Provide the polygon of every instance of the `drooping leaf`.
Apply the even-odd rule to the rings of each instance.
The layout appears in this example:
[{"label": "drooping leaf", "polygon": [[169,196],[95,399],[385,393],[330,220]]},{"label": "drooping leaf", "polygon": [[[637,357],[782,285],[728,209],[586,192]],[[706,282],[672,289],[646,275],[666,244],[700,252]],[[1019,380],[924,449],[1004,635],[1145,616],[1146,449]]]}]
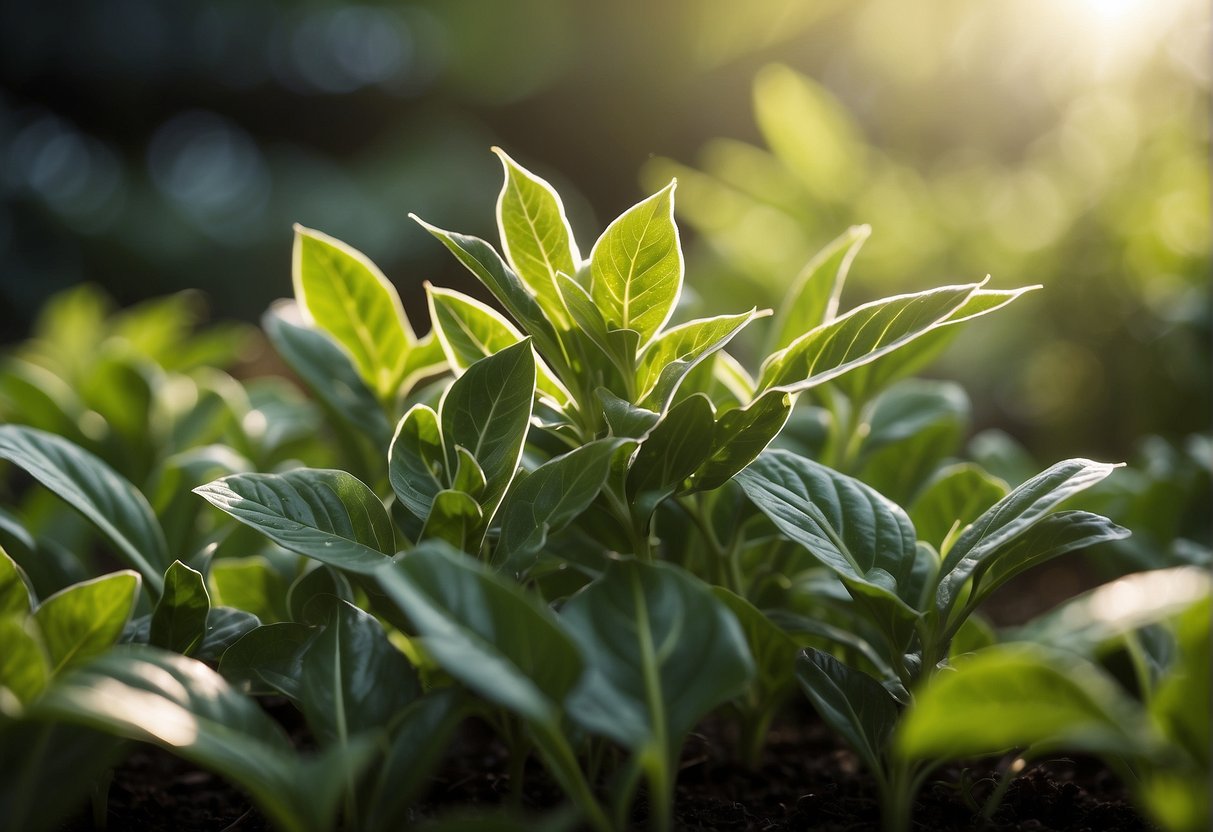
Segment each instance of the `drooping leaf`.
[{"label": "drooping leaf", "polygon": [[961,589],[982,563],[995,555],[999,549],[1042,519],[1063,500],[1106,478],[1117,466],[1083,459],[1074,459],[1060,462],[1018,487],[975,520],[948,551],[940,570],[941,577],[935,605],[942,616],[946,617]]},{"label": "drooping leaf", "polygon": [[303,652],[301,670],[301,695],[303,710],[313,731],[322,744],[346,746],[353,735],[365,731],[380,731],[420,693],[420,686],[415,671],[405,656],[390,643],[382,625],[372,616],[351,604],[331,596],[319,596],[309,607],[308,616],[325,624],[322,632],[312,640]]},{"label": "drooping leaf", "polygon": [[441,491],[454,472],[448,468],[437,413],[426,405],[419,404],[412,407],[404,416],[398,425],[389,450],[388,464],[389,481],[400,502],[417,518],[423,520],[428,516],[435,496]]},{"label": "drooping leaf", "polygon": [[365,255],[342,242],[319,232],[296,226],[293,273],[296,300],[306,319],[326,332],[346,350],[364,381],[385,401],[393,398],[403,378],[407,354],[415,339],[396,290],[383,274]]},{"label": "drooping leaf", "polygon": [[570,320],[555,282],[557,272],[574,275],[580,265],[580,254],[559,196],[549,183],[523,168],[499,148],[493,148],[504,166],[505,180],[497,202],[497,220],[505,255],[511,266],[533,292],[537,301],[558,329],[568,329]]},{"label": "drooping leaf", "polygon": [[140,576],[133,571],[124,570],[70,586],[44,600],[33,613],[49,662],[49,671],[53,675],[105,651],[117,642],[134,608],[140,584]]},{"label": "drooping leaf", "polygon": [[226,477],[193,490],[214,505],[283,547],[336,567],[358,572],[371,572],[395,552],[394,534],[391,522],[383,505],[370,489],[356,478],[342,471],[321,469],[298,469],[281,474],[243,474]]},{"label": "drooping leaf", "polygon": [[711,442],[711,453],[693,474],[693,491],[711,491],[722,486],[759,456],[780,432],[788,421],[792,408],[791,395],[777,390],[762,395],[743,408],[727,410],[716,420]]},{"label": "drooping leaf", "polygon": [[859,250],[872,232],[869,225],[853,226],[814,255],[801,271],[783,301],[776,320],[770,345],[770,351],[783,349],[803,334],[833,319],[837,313],[840,296],[850,267]]},{"label": "drooping leaf", "polygon": [[165,574],[164,591],[153,612],[150,624],[150,644],[186,655],[193,653],[201,644],[206,633],[210,606],[210,601],[202,574],[179,561],[174,561]]},{"label": "drooping leaf", "polygon": [[675,182],[628,210],[609,225],[595,244],[591,254],[591,296],[602,311],[609,328],[634,330],[640,334],[640,347],[648,343],[669,319],[680,295],[684,268],[679,236],[673,213]]},{"label": "drooping leaf", "polygon": [[799,337],[784,349],[769,356],[763,365],[759,381],[759,390],[779,389],[788,392],[800,392],[829,381],[895,350],[938,326],[964,304],[981,284],[965,284],[887,298],[863,305]]},{"label": "drooping leaf", "polygon": [[898,705],[882,684],[870,676],[839,661],[829,654],[814,648],[808,648],[800,654],[796,664],[797,677],[822,719],[841,735],[863,760],[870,772],[881,772],[881,760],[898,719]]},{"label": "drooping leaf", "polygon": [[89,726],[121,737],[155,743],[182,757],[216,772],[248,791],[276,825],[289,832],[321,832],[332,828],[342,781],[330,775],[334,767],[357,769],[369,759],[369,745],[308,760],[296,756],[284,732],[251,700],[234,692],[220,676],[199,661],[141,645],[123,645],[74,668],[50,687],[29,711],[32,718],[58,720]]},{"label": "drooping leaf", "polygon": [[959,463],[941,469],[928,481],[910,507],[909,513],[919,537],[936,546],[946,556],[949,544],[971,524],[978,516],[1006,495],[1009,489],[1005,482],[989,474],[974,463]]},{"label": "drooping leaf", "polygon": [[745,313],[694,320],[665,331],[647,345],[641,353],[636,374],[639,406],[664,413],[682,380],[699,363],[727,345],[732,338],[755,319],[767,313],[753,309]]},{"label": "drooping leaf", "polygon": [[156,596],[162,590],[162,575],[170,563],[163,534],[147,501],[133,485],[92,454],[55,435],[18,425],[1,425],[0,430],[0,457],[17,465],[62,499],[97,527],[131,565],[138,570]]},{"label": "drooping leaf", "polygon": [[953,758],[997,753],[1012,747],[1033,746],[1038,754],[1055,749],[1093,753],[1131,753],[1140,746],[1145,725],[1127,698],[1110,679],[1088,663],[1072,655],[1054,654],[1032,645],[996,645],[958,661],[955,672],[937,674],[916,696],[914,705],[903,718],[896,741],[898,752],[907,757]]},{"label": "drooping leaf", "polygon": [[596,497],[608,478],[613,455],[624,444],[623,440],[605,439],[589,443],[545,463],[523,477],[512,486],[499,512],[500,534],[493,552],[493,562],[501,569],[518,571],[525,567],[527,559],[541,550],[549,534],[559,531],[586,509]]},{"label": "drooping leaf", "polygon": [[533,721],[553,726],[559,716],[561,704],[581,674],[582,664],[577,648],[546,607],[513,582],[498,576],[475,560],[439,541],[425,542],[376,574],[383,589],[409,618],[420,633],[425,651],[453,676],[486,699]]}]

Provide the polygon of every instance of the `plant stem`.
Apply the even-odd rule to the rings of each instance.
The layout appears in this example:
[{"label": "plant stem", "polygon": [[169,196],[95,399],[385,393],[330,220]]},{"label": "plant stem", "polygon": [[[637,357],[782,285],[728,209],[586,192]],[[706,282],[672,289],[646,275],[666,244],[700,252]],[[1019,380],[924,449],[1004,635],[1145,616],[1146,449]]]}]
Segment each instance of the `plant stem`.
[{"label": "plant stem", "polygon": [[573,752],[559,726],[545,722],[531,722],[537,746],[552,772],[565,792],[577,805],[584,815],[588,825],[598,832],[614,832],[610,821],[588,783]]}]

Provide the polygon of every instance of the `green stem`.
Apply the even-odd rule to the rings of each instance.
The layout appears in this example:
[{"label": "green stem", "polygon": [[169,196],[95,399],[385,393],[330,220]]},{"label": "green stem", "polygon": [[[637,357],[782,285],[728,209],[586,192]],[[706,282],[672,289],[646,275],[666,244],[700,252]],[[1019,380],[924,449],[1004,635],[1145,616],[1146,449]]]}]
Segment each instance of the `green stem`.
[{"label": "green stem", "polygon": [[585,777],[573,752],[559,726],[545,722],[535,722],[531,724],[537,745],[549,768],[565,792],[581,810],[589,826],[600,832],[614,832],[611,823]]}]

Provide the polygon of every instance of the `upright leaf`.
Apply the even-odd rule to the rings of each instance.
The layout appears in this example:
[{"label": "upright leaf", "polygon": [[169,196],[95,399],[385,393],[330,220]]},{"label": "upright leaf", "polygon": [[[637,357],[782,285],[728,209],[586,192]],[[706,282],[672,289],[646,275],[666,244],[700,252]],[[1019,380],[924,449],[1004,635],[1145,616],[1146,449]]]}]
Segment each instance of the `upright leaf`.
[{"label": "upright leaf", "polygon": [[832,320],[837,314],[840,296],[850,267],[859,250],[872,232],[869,225],[853,226],[814,255],[801,271],[782,303],[775,325],[771,346],[772,350],[783,349],[803,334]]},{"label": "upright leaf", "polygon": [[125,570],[70,586],[47,598],[33,613],[49,662],[49,670],[52,675],[104,652],[117,642],[134,608],[140,583],[140,576],[134,572]]},{"label": "upright leaf", "polygon": [[684,267],[678,231],[673,215],[673,197],[675,182],[633,207],[612,222],[595,244],[591,256],[591,295],[602,312],[609,328],[632,329],[640,334],[640,346],[647,344],[660,330],[672,313],[681,291]]},{"label": "upright leaf", "polygon": [[559,329],[567,329],[571,323],[555,282],[557,272],[574,275],[580,265],[580,254],[559,196],[549,183],[521,167],[502,150],[495,147],[492,151],[499,156],[504,168],[505,180],[497,202],[497,219],[504,253],[511,266],[533,291],[538,302]]},{"label": "upright leaf", "polygon": [[201,645],[207,631],[207,621],[210,611],[210,601],[202,574],[179,561],[175,561],[166,572],[164,591],[152,614],[150,629],[150,640],[153,645],[189,656]]},{"label": "upright leaf", "polygon": [[10,692],[20,703],[28,703],[40,694],[50,678],[51,670],[48,657],[34,626],[28,617],[18,614],[0,614],[0,644],[3,648],[0,652],[0,688]]},{"label": "upright leaf", "polygon": [[717,418],[713,431],[710,454],[692,475],[693,491],[711,491],[725,484],[760,455],[780,432],[789,419],[792,408],[792,395],[779,391],[771,391],[760,396],[744,407],[727,410]]},{"label": "upright leaf", "polygon": [[24,470],[94,524],[140,574],[157,596],[161,590],[163,573],[170,563],[163,534],[146,499],[135,487],[94,455],[57,436],[34,429],[16,425],[1,425],[0,430],[0,459],[6,459]]},{"label": "upright leaf", "polygon": [[1008,488],[1005,482],[992,476],[973,463],[959,463],[939,470],[925,485],[910,507],[909,514],[920,538],[938,547],[942,554],[946,555],[950,544],[961,533],[982,513],[1007,494]]},{"label": "upright leaf", "polygon": [[403,379],[407,354],[415,339],[396,290],[383,274],[365,255],[342,242],[319,232],[296,226],[293,273],[296,299],[305,317],[333,337],[349,354],[362,377],[383,400],[392,399]]},{"label": "upright leaf", "polygon": [[369,572],[381,565],[395,552],[393,527],[384,506],[369,488],[356,478],[342,471],[319,469],[299,469],[280,474],[234,474],[193,490],[204,499],[284,547],[332,566],[357,572]]},{"label": "upright leaf", "polygon": [[428,405],[416,404],[406,413],[398,425],[389,450],[388,461],[389,481],[398,499],[417,518],[424,520],[429,514],[431,506],[437,494],[443,490],[454,473],[448,466],[437,414]]},{"label": "upright leaf", "polygon": [[12,614],[23,616],[29,613],[33,605],[32,595],[22,570],[0,545],[0,616]]},{"label": "upright leaf", "polygon": [[899,716],[896,702],[882,684],[870,676],[839,661],[829,654],[809,647],[800,654],[796,667],[797,677],[822,719],[847,740],[872,773],[883,771],[882,758]]},{"label": "upright leaf", "polygon": [[663,332],[641,352],[637,373],[638,405],[659,412],[666,410],[680,383],[695,366],[728,344],[731,339],[752,321],[768,313],[753,309],[745,313],[694,320]]},{"label": "upright leaf", "polygon": [[633,502],[632,510],[637,519],[647,520],[660,502],[675,493],[705,459],[710,451],[714,426],[712,406],[705,396],[697,394],[675,405],[648,434],[630,467],[627,482],[628,492]]}]

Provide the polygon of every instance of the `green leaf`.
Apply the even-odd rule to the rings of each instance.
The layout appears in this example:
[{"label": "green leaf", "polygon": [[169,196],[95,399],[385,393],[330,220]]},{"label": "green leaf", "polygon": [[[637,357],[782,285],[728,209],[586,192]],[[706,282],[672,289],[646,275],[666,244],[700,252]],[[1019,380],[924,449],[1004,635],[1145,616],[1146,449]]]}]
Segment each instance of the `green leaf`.
[{"label": "green leaf", "polygon": [[965,284],[887,298],[863,305],[799,337],[784,349],[769,356],[763,365],[759,381],[759,390],[779,389],[788,392],[800,392],[831,380],[897,349],[938,326],[956,311],[979,288],[980,284]]},{"label": "green leaf", "polygon": [[538,302],[558,329],[569,329],[570,320],[555,282],[557,272],[574,275],[580,266],[580,254],[559,196],[549,183],[521,167],[502,150],[494,147],[504,167],[505,180],[497,202],[496,212],[503,250],[510,265],[533,292]]},{"label": "green leaf", "polygon": [[147,501],[135,487],[94,455],[57,436],[19,425],[2,425],[0,429],[0,457],[17,465],[62,499],[97,527],[131,565],[138,570],[156,596],[162,590],[162,575],[170,563],[163,534]]},{"label": "green leaf", "polygon": [[703,462],[710,452],[715,421],[711,403],[705,395],[697,394],[674,406],[650,432],[637,453],[628,473],[627,486],[632,502],[632,513],[638,519],[647,520],[659,503],[679,490],[685,481]]},{"label": "green leaf", "polygon": [[850,267],[859,250],[872,232],[869,225],[853,226],[823,248],[805,265],[781,303],[781,308],[776,320],[770,347],[771,351],[785,348],[804,333],[833,320],[837,313],[841,293]]},{"label": "green leaf", "polygon": [[[522,340],[524,336],[506,319],[490,307],[473,298],[452,290],[434,287],[426,283],[427,298],[434,327],[448,360],[457,373],[464,371],[474,363]],[[537,388],[562,406],[571,396],[543,361],[537,361]]]},{"label": "green leaf", "polygon": [[904,715],[896,741],[897,750],[905,757],[947,759],[997,753],[1012,747],[1032,746],[1037,754],[1059,749],[1090,753],[1131,754],[1141,747],[1145,727],[1140,716],[1114,682],[1091,665],[1072,655],[1054,654],[1031,645],[1000,645],[986,649],[957,662],[956,671],[938,674],[916,694],[914,706]]},{"label": "green leaf", "polygon": [[749,699],[752,707],[769,708],[777,706],[795,683],[795,662],[797,647],[795,640],[746,599],[722,587],[714,586],[711,591],[733,614],[741,626],[756,667],[756,672],[750,684],[751,692]]},{"label": "green leaf", "polygon": [[243,474],[226,477],[193,490],[211,503],[285,548],[338,568],[365,573],[372,571],[395,552],[394,533],[390,519],[383,505],[370,489],[356,478],[342,471],[321,469],[298,469],[281,474]]},{"label": "green leaf", "polygon": [[641,352],[636,374],[639,406],[659,412],[665,411],[683,379],[699,363],[727,345],[732,338],[755,319],[769,313],[753,309],[745,313],[694,320],[663,332]]},{"label": "green leaf", "polygon": [[157,744],[190,761],[215,771],[247,791],[276,826],[288,832],[321,832],[333,828],[342,781],[330,775],[333,768],[357,768],[369,759],[369,746],[360,747],[349,754],[331,754],[305,761],[295,754],[284,732],[251,700],[234,692],[220,676],[199,661],[140,645],[123,645],[78,667],[55,682],[29,712],[33,718],[69,721],[130,739]]},{"label": "green leaf", "polygon": [[533,339],[539,352],[559,370],[561,366],[567,366],[567,361],[556,363],[565,354],[551,321],[547,317],[530,290],[514,271],[505,264],[491,245],[476,237],[442,230],[423,221],[414,214],[408,215],[445,245],[465,267],[475,275]]},{"label": "green leaf", "polygon": [[480,538],[476,531],[483,526],[483,516],[480,506],[474,498],[464,492],[456,490],[443,490],[437,494],[420,535],[421,540],[437,539],[442,540],[459,549],[475,554],[479,550]]},{"label": "green leaf", "polygon": [[47,655],[29,619],[24,615],[9,613],[0,615],[0,659],[0,689],[8,689],[21,703],[28,703],[37,697],[45,687],[51,674]]},{"label": "green leaf", "polygon": [[189,656],[201,645],[207,629],[207,621],[210,610],[210,601],[202,574],[192,569],[179,561],[175,561],[166,572],[164,590],[152,614],[150,629],[150,641],[153,645]]},{"label": "green leaf", "polygon": [[595,394],[602,407],[603,414],[612,435],[621,438],[641,439],[647,435],[661,418],[658,413],[636,406],[617,396],[605,387],[600,387],[595,390]]},{"label": "green leaf", "polygon": [[588,730],[612,738],[664,770],[668,777],[684,738],[700,718],[742,690],[755,671],[743,631],[728,608],[715,598],[707,585],[671,564],[623,560],[612,562],[603,575],[567,602],[561,613],[562,622],[580,646],[587,661],[587,673],[567,704],[570,715]]},{"label": "green leaf", "polygon": [[362,379],[349,356],[326,334],[290,320],[298,315],[297,308],[292,301],[283,301],[274,305],[262,318],[263,329],[278,353],[292,370],[302,379],[312,393],[338,416],[369,437],[376,448],[386,444],[392,430],[374,393]]},{"label": "green leaf", "polygon": [[474,498],[483,495],[487,484],[486,477],[478,462],[466,448],[455,445],[455,456],[457,461],[452,482],[452,488]]},{"label": "green leaf", "polygon": [[207,662],[218,662],[229,647],[247,633],[261,625],[260,619],[248,611],[225,606],[213,606],[208,617],[207,630],[200,647],[194,657]]},{"label": "green leaf", "polygon": [[416,339],[408,322],[396,290],[382,273],[366,256],[344,243],[319,232],[296,225],[293,272],[296,299],[307,321],[313,323],[333,337],[350,356],[360,375],[382,400],[391,401],[403,381],[408,351]]},{"label": "green leaf", "polygon": [[28,614],[33,606],[33,597],[23,571],[0,545],[0,616],[12,614],[22,616]]},{"label": "green leaf", "polygon": [[1178,657],[1148,703],[1148,714],[1170,741],[1182,747],[1197,763],[1197,770],[1207,775],[1210,767],[1210,714],[1206,704],[1211,701],[1210,646],[1211,621],[1210,601],[1207,588],[1205,597],[1193,604],[1175,619],[1175,629]]},{"label": "green leaf", "polygon": [[343,574],[332,568],[318,563],[314,568],[299,577],[291,584],[286,597],[286,604],[292,621],[304,622],[304,611],[309,602],[320,595],[332,595],[347,601],[354,601],[353,591],[349,582]]},{"label": "green leaf", "polygon": [[915,573],[916,550],[914,529],[903,510],[861,482],[787,451],[775,450],[766,452],[735,478],[752,502],[791,540],[805,547],[816,560],[839,576],[856,602],[860,603],[889,640],[889,648],[897,651],[907,642],[913,622],[918,617]]},{"label": "green leaf", "polygon": [[52,675],[105,651],[117,642],[134,608],[140,584],[140,576],[132,571],[124,570],[70,586],[49,597],[35,610],[34,615],[49,662],[49,668]]},{"label": "green leaf", "polygon": [[672,313],[681,291],[684,267],[678,231],[673,214],[675,182],[671,182],[667,187],[633,207],[612,222],[594,245],[591,255],[591,294],[595,303],[601,310],[609,328],[634,330],[639,333],[641,346],[648,343],[661,329]]},{"label": "green leaf", "polygon": [[940,469],[925,485],[910,507],[909,514],[920,538],[938,547],[942,554],[946,555],[950,544],[982,513],[1006,495],[1009,489],[1005,482],[991,475],[975,463],[961,463]]},{"label": "green leaf", "polygon": [[506,348],[475,363],[448,388],[439,409],[440,427],[448,470],[455,466],[457,445],[467,449],[483,471],[486,484],[478,500],[485,525],[489,522],[515,474],[520,460],[533,407],[536,373],[534,353],[528,340]]},{"label": "green leaf", "polygon": [[211,565],[209,579],[213,592],[214,601],[225,606],[250,612],[266,623],[281,621],[288,615],[286,599],[288,589],[285,578],[265,556],[250,556],[239,558],[224,558],[215,560]]},{"label": "green leaf", "polygon": [[382,731],[392,718],[419,694],[420,687],[415,671],[403,654],[390,643],[382,625],[372,616],[347,602],[331,596],[321,596],[309,606],[308,616],[324,622],[324,630],[308,644],[302,656],[301,677],[302,706],[310,727],[322,744],[348,745],[351,736],[363,731]]},{"label": "green leaf", "polygon": [[861,758],[871,773],[883,772],[882,758],[898,719],[898,706],[882,684],[870,676],[839,661],[829,654],[814,648],[808,648],[800,654],[796,664],[797,678],[823,720],[842,736]]},{"label": "green leaf", "polygon": [[389,449],[388,462],[389,481],[399,501],[417,518],[423,520],[428,516],[435,497],[454,473],[448,467],[437,413],[426,405],[416,404],[406,413],[399,423]]},{"label": "green leaf", "polygon": [[941,577],[936,599],[936,607],[945,618],[960,591],[983,562],[995,556],[999,549],[1042,519],[1062,501],[1104,479],[1118,466],[1081,459],[1073,459],[1058,463],[1017,488],[976,519],[949,550],[941,566]]},{"label": "green leaf", "polygon": [[693,491],[711,491],[722,486],[759,456],[780,432],[790,417],[792,406],[792,395],[778,391],[772,391],[762,395],[743,408],[727,410],[717,418],[713,431],[710,454],[693,474]]},{"label": "green leaf", "polygon": [[500,533],[493,555],[493,561],[499,568],[510,571],[521,571],[529,565],[528,560],[542,549],[549,535],[562,529],[589,507],[607,480],[614,453],[626,443],[622,440],[605,439],[589,443],[549,461],[517,480],[511,488],[499,512]]},{"label": "green leaf", "polygon": [[223,654],[219,664],[219,671],[229,682],[244,692],[256,694],[279,693],[299,702],[302,698],[303,655],[319,632],[317,628],[294,622],[282,622],[260,626],[248,632],[229,647]]},{"label": "green leaf", "polygon": [[531,720],[552,726],[558,722],[561,704],[581,674],[582,661],[575,646],[547,607],[510,581],[500,577],[470,557],[442,543],[431,541],[416,547],[397,562],[379,571],[376,576],[387,595],[405,612],[422,637],[422,646],[446,671],[486,699]]}]

